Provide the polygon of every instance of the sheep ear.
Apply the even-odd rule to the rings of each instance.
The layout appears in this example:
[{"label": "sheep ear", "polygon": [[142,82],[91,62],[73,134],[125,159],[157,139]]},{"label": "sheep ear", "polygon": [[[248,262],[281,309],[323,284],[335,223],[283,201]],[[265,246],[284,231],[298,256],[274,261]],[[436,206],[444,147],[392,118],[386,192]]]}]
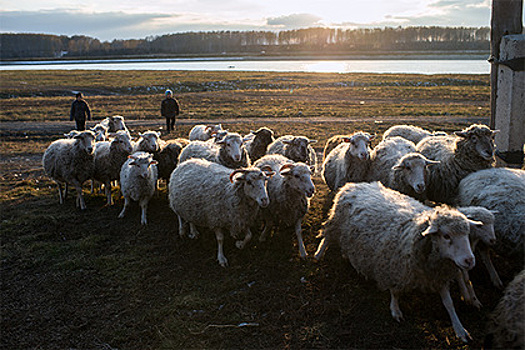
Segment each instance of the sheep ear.
[{"label": "sheep ear", "polygon": [[493,137],[499,133],[500,133],[500,130],[495,130],[491,131],[492,133],[491,137],[492,136]]},{"label": "sheep ear", "polygon": [[497,215],[500,214],[500,211],[496,210],[489,210],[493,215]]},{"label": "sheep ear", "polygon": [[399,170],[404,168],[405,167],[401,164],[397,164],[391,167],[393,168],[390,169],[395,170]]},{"label": "sheep ear", "polygon": [[214,129],[212,128],[214,127],[209,125],[205,127],[205,131],[207,132],[212,129]]},{"label": "sheep ear", "polygon": [[288,145],[293,144],[293,139],[290,140],[286,139],[282,141],[283,143]]},{"label": "sheep ear", "polygon": [[218,139],[220,140],[215,139],[215,144],[221,145],[225,143],[224,139]]},{"label": "sheep ear", "polygon": [[277,173],[268,165],[266,165],[262,167],[261,170],[266,176],[271,177]]},{"label": "sheep ear", "polygon": [[[231,183],[235,182],[233,181],[241,181],[245,179],[245,170],[239,169],[237,169],[230,174],[229,178]],[[236,174],[242,174],[242,175],[235,177]]]},{"label": "sheep ear", "polygon": [[149,164],[152,165],[157,165],[158,163],[159,162],[155,160],[151,160]]},{"label": "sheep ear", "polygon": [[295,166],[296,165],[292,163],[289,163],[285,164],[280,168],[279,173],[282,175],[289,175],[291,171]]},{"label": "sheep ear", "polygon": [[84,136],[80,133],[75,135],[72,137],[75,139],[82,139],[83,137]]},{"label": "sheep ear", "polygon": [[369,138],[370,141],[375,139],[377,135],[378,134],[372,134],[374,135],[370,135]]},{"label": "sheep ear", "polygon": [[440,164],[442,162],[438,161],[437,161],[426,159],[425,163],[426,162],[425,166],[426,165],[427,166]]},{"label": "sheep ear", "polygon": [[455,131],[454,134],[455,135],[459,137],[467,138],[466,137],[468,136],[467,133],[466,133],[462,131]]},{"label": "sheep ear", "polygon": [[430,223],[429,227],[424,231],[420,234],[423,236],[425,236],[438,233],[439,231],[438,227],[437,227],[431,223]]},{"label": "sheep ear", "polygon": [[316,140],[309,140],[308,142],[309,144],[313,144],[319,142]]},{"label": "sheep ear", "polygon": [[352,141],[353,140],[349,137],[344,137],[340,140],[342,140],[342,142],[346,142],[348,143]]},{"label": "sheep ear", "polygon": [[484,223],[480,221],[476,221],[474,220],[468,219],[469,225],[471,229],[474,228],[479,228],[484,226]]}]

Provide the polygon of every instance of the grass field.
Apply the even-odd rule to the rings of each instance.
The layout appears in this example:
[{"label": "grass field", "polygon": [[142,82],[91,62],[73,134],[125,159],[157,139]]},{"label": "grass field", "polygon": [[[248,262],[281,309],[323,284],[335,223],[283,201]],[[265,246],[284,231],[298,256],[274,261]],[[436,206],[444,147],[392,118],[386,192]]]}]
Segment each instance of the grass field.
[{"label": "grass field", "polygon": [[[225,238],[225,253],[231,266],[222,269],[216,261],[216,244],[214,236],[205,232],[197,241],[178,237],[176,219],[168,206],[166,186],[162,186],[150,204],[147,227],[140,226],[139,209],[135,206],[123,220],[116,219],[124,201],[119,199],[113,207],[106,207],[103,194],[86,195],[87,211],[76,210],[72,195],[60,206],[55,186],[43,172],[39,161],[48,144],[61,136],[53,124],[67,132],[72,123],[66,124],[73,91],[84,91],[96,120],[117,113],[134,122],[133,133],[146,129],[140,121],[157,121],[156,130],[163,126],[158,110],[164,89],[173,89],[183,108],[182,123],[170,138],[187,135],[193,118],[227,122],[228,129],[243,133],[266,124],[279,135],[294,133],[318,139],[317,152],[331,135],[363,130],[380,134],[389,126],[407,121],[434,130],[456,131],[473,122],[488,122],[490,89],[488,76],[446,75],[433,76],[413,75],[139,71],[0,71],[0,148],[1,316],[0,346],[7,349],[58,349],[291,348],[481,348],[488,316],[502,293],[493,289],[482,268],[475,269],[471,275],[483,307],[480,311],[464,304],[453,286],[454,300],[459,317],[474,339],[468,346],[457,340],[439,296],[415,292],[404,296],[400,304],[407,320],[399,324],[389,315],[389,295],[358,275],[336,249],[329,250],[324,260],[316,264],[311,258],[301,261],[293,234],[283,229],[262,245],[255,236],[250,246],[239,252],[230,237]],[[306,248],[311,256],[318,243],[317,234],[331,204],[331,195],[319,176],[315,176],[316,193],[303,225]],[[516,264],[496,255],[493,261],[506,284],[516,272]],[[11,129],[8,122],[19,121],[24,128]]]}]

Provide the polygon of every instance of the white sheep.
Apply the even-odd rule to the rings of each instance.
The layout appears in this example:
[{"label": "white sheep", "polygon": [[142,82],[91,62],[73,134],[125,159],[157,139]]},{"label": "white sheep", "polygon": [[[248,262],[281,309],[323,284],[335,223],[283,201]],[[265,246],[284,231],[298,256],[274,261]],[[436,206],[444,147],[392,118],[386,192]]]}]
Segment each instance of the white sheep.
[{"label": "white sheep", "polygon": [[315,167],[317,162],[315,150],[310,146],[318,141],[316,140],[311,140],[304,136],[285,135],[278,138],[268,146],[267,154],[280,154],[296,162],[302,162]]},{"label": "white sheep", "polygon": [[95,145],[95,170],[93,175],[93,179],[104,184],[106,199],[107,197],[107,205],[112,205],[113,203],[111,192],[111,182],[119,179],[122,166],[127,160],[132,151],[131,141],[129,135],[124,130],[119,130],[111,141],[107,141],[97,142]]},{"label": "white sheep", "polygon": [[347,182],[353,182],[366,181],[368,175],[370,164],[370,143],[373,135],[362,132],[357,132],[347,137],[343,138],[343,142],[334,148],[326,157],[323,164],[322,174],[325,182],[333,192],[343,186]]},{"label": "white sheep", "polygon": [[506,288],[503,296],[498,303],[491,315],[487,327],[486,348],[503,349],[525,349],[525,270],[522,270],[509,284]]},{"label": "white sheep", "polygon": [[[67,194],[68,183],[73,185],[77,192],[77,204],[82,210],[86,209],[85,203],[82,191],[82,184],[93,176],[94,168],[94,158],[95,134],[91,131],[82,131],[71,139],[59,139],[50,144],[44,153],[43,158],[43,166],[46,173],[51,178],[57,183],[59,192],[59,201],[62,205]],[[62,191],[62,184],[65,184],[64,194]]]},{"label": "white sheep", "polygon": [[323,255],[327,241],[339,243],[343,256],[347,258],[355,269],[367,278],[375,280],[381,290],[389,290],[391,295],[390,311],[394,319],[400,321],[403,316],[398,304],[399,295],[404,292],[417,289],[439,292],[443,303],[450,317],[456,335],[462,340],[466,342],[469,335],[458,318],[450,295],[449,284],[457,275],[457,267],[470,270],[475,264],[475,258],[472,252],[469,241],[470,225],[478,226],[483,224],[467,219],[462,213],[445,205],[435,208],[431,208],[412,198],[385,187],[378,182],[372,183],[349,183],[340,189],[335,198],[328,219],[324,224],[324,237],[315,256],[318,260]]},{"label": "white sheep", "polygon": [[264,228],[260,236],[260,241],[264,241],[267,235],[275,227],[293,227],[297,238],[299,250],[301,258],[306,258],[307,254],[303,241],[301,224],[303,219],[307,212],[309,207],[309,200],[314,194],[315,188],[311,178],[313,172],[312,168],[302,162],[296,163],[281,155],[266,155],[253,164],[262,170],[269,169],[277,174],[269,179],[267,187],[270,203],[268,207],[262,210],[262,215],[264,223]]},{"label": "white sheep", "polygon": [[139,202],[141,210],[141,225],[147,225],[147,209],[149,201],[153,196],[155,191],[158,174],[156,164],[158,163],[153,158],[152,154],[145,152],[137,152],[129,156],[128,160],[123,164],[120,173],[120,182],[121,192],[124,198],[124,207],[117,218],[123,218],[132,200]]},{"label": "white sheep", "polygon": [[[494,285],[499,288],[503,286],[498,274],[495,269],[490,257],[489,247],[494,245],[496,241],[494,226],[495,217],[493,213],[484,207],[474,206],[468,207],[458,207],[457,209],[469,219],[480,222],[484,225],[470,228],[469,239],[472,251],[479,254],[480,259],[485,266]],[[457,281],[464,300],[469,304],[473,305],[479,309],[482,305],[475,293],[467,270],[459,269]]]},{"label": "white sheep", "polygon": [[232,169],[250,166],[251,163],[247,152],[244,146],[242,137],[237,133],[232,133],[228,132],[222,139],[214,142],[210,141],[191,141],[182,151],[179,158],[180,163],[192,158],[200,158],[215,162]]},{"label": "white sheep", "polygon": [[223,130],[221,124],[216,124],[218,125],[195,125],[190,131],[189,136],[189,140],[191,141],[195,141],[197,140],[202,141],[206,141],[212,138],[214,134],[215,134],[220,131]]},{"label": "white sheep", "polygon": [[143,152],[154,153],[160,151],[160,145],[161,141],[159,132],[149,130],[143,133],[139,133],[139,139],[135,142],[133,142],[133,153],[141,151]]},{"label": "white sheep", "polygon": [[245,146],[248,152],[251,161],[253,162],[257,160],[266,155],[269,145],[275,140],[274,136],[274,132],[268,128],[262,127],[255,131],[251,131],[250,134],[244,136]]},{"label": "white sheep", "polygon": [[204,227],[214,231],[218,245],[217,258],[221,266],[226,266],[228,262],[223,252],[224,230],[229,231],[232,236],[239,239],[244,235],[244,239],[236,242],[236,247],[242,250],[252,237],[250,226],[260,209],[268,206],[269,202],[268,194],[265,185],[267,174],[257,168],[246,168],[233,170],[216,163],[201,159],[191,159],[181,163],[172,173],[169,184],[169,200],[171,209],[177,214],[179,221],[179,234],[182,236],[186,235],[186,223],[189,223],[193,231],[196,225]]},{"label": "white sheep", "polygon": [[495,228],[498,239],[495,249],[502,255],[506,255],[523,252],[525,241],[525,170],[506,168],[493,168],[478,171],[467,176],[460,182],[458,188],[457,205],[462,206],[482,206],[495,212]]},{"label": "white sheep", "polygon": [[[493,167],[495,162],[494,153],[495,148],[494,139],[497,131],[493,131],[485,125],[478,125],[474,124],[460,132],[455,132],[456,136],[448,137],[435,137],[423,139],[416,147],[418,152],[430,159],[440,161],[440,164],[427,168],[427,187],[426,194],[427,198],[433,201],[452,204],[457,194],[458,186],[460,181],[469,174],[480,170]],[[439,153],[428,148],[439,149]],[[438,144],[434,140],[444,140]],[[428,142],[433,147],[426,147]]]},{"label": "white sheep", "polygon": [[130,134],[129,130],[125,124],[124,117],[119,115],[114,116],[107,117],[99,123],[107,128],[107,132],[111,134],[115,133],[120,130],[124,131],[128,134]]},{"label": "white sheep", "polygon": [[432,136],[443,135],[447,134],[441,131],[435,132],[429,131],[417,126],[411,125],[395,125],[386,130],[383,136],[383,140],[393,137],[401,137],[412,142],[416,144],[425,138]]},{"label": "white sheep", "polygon": [[108,132],[108,127],[100,123],[99,123],[89,129],[94,132],[96,136],[95,141],[99,142],[108,140],[109,137]]}]

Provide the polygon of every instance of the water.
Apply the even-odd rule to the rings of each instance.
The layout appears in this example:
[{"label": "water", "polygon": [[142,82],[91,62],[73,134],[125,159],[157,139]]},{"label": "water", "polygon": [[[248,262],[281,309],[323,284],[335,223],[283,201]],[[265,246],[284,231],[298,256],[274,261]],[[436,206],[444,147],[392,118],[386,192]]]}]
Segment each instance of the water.
[{"label": "water", "polygon": [[418,59],[374,60],[252,60],[240,58],[236,59],[180,59],[106,60],[102,61],[96,60],[50,61],[31,61],[1,62],[0,70],[34,70],[38,69],[51,70],[180,70],[229,71],[260,71],[293,72],[372,73],[398,73],[403,74],[407,73],[422,74],[490,74],[490,64],[484,59]]}]

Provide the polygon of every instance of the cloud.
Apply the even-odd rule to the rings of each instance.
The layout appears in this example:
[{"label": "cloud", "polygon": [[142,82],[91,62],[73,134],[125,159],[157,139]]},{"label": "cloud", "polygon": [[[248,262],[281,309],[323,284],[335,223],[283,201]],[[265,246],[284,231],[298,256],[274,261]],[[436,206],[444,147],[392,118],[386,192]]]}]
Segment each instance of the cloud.
[{"label": "cloud", "polygon": [[309,27],[319,25],[322,18],[315,15],[309,14],[292,14],[288,15],[276,17],[272,17],[267,19],[267,24],[270,26],[274,26],[284,28],[290,28]]}]

